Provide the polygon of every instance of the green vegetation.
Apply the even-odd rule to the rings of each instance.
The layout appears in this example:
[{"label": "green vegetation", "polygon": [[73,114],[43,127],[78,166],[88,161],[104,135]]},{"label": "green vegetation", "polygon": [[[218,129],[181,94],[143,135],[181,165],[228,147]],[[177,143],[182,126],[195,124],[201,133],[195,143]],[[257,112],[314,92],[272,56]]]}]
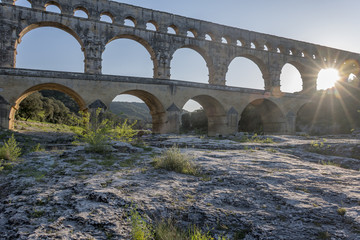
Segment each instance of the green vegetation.
[{"label": "green vegetation", "polygon": [[187,231],[184,231],[175,226],[173,222],[169,220],[160,222],[154,226],[147,222],[134,208],[130,212],[130,219],[132,227],[132,240],[151,240],[149,239],[161,240],[216,240],[214,239],[221,240],[228,240],[224,237],[215,238],[211,236],[209,232],[203,233],[198,227],[194,226]]},{"label": "green vegetation", "polygon": [[165,169],[170,171],[174,171],[180,173],[194,175],[199,175],[199,171],[198,167],[194,164],[190,156],[186,154],[181,153],[180,149],[178,147],[174,146],[173,146],[162,153],[162,155],[158,157],[154,157],[153,159],[154,165],[156,168],[160,168]]},{"label": "green vegetation", "polygon": [[69,108],[65,106],[63,102],[53,97],[45,97],[39,92],[37,92],[32,94],[25,99],[20,103],[20,107],[16,114],[16,119],[23,119],[26,121],[30,119],[35,121],[55,123],[60,124],[66,124],[70,125],[73,124],[71,115],[73,114],[69,109]]},{"label": "green vegetation", "polygon": [[126,119],[123,124],[116,125],[112,122],[107,119],[103,119],[100,115],[102,109],[97,109],[93,116],[88,113],[82,113],[81,118],[78,118],[77,121],[79,125],[79,128],[73,128],[77,140],[87,143],[88,145],[86,150],[90,152],[101,153],[106,153],[111,149],[109,144],[111,140],[117,140],[125,142],[132,142],[133,138],[137,133],[137,131],[133,129],[134,124],[128,125]]},{"label": "green vegetation", "polygon": [[137,120],[136,127],[136,128],[145,129],[151,128],[152,117],[151,117],[149,109],[145,103],[131,102],[112,102],[110,105],[110,111],[114,114],[118,116],[123,119],[129,119],[130,124],[131,123]]},{"label": "green vegetation", "polygon": [[346,213],[346,209],[344,208],[339,208],[338,207],[337,212],[340,216],[344,216]]},{"label": "green vegetation", "polygon": [[327,232],[326,231],[322,231],[318,233],[318,239],[326,240],[330,240],[331,239],[331,235]]},{"label": "green vegetation", "polygon": [[145,221],[137,211],[136,209],[132,209],[130,212],[130,217],[132,229],[131,233],[132,237],[133,240],[143,240],[152,239],[153,234],[151,225]]},{"label": "green vegetation", "polygon": [[181,131],[186,133],[192,131],[193,131],[198,134],[202,134],[207,133],[208,129],[208,119],[206,115],[206,113],[204,109],[200,109],[193,112],[189,112],[182,114],[181,118],[182,122]]},{"label": "green vegetation", "polygon": [[10,166],[11,164],[11,162],[13,162],[17,160],[21,154],[21,149],[18,145],[14,136],[14,134],[12,134],[11,138],[8,139],[8,141],[4,142],[4,145],[0,147],[0,172],[4,167],[5,166]]},{"label": "green vegetation", "polygon": [[328,141],[325,139],[321,139],[323,140],[316,141],[312,141],[310,146],[308,150],[311,152],[323,154],[323,153],[327,151],[325,150],[329,148],[329,145],[325,145],[325,143]]},{"label": "green vegetation", "polygon": [[271,138],[266,138],[262,137],[255,133],[255,134],[250,137],[246,134],[242,136],[242,138],[238,141],[242,142],[259,143],[274,143],[273,139]]}]

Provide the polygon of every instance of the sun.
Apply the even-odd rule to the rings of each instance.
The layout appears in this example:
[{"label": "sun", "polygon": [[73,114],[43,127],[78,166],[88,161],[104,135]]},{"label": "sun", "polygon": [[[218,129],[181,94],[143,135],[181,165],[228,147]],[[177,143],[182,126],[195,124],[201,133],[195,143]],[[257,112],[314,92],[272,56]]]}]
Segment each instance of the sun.
[{"label": "sun", "polygon": [[340,78],[338,70],[331,68],[327,68],[329,69],[323,69],[319,72],[317,82],[317,90],[325,90],[334,87],[335,84]]}]

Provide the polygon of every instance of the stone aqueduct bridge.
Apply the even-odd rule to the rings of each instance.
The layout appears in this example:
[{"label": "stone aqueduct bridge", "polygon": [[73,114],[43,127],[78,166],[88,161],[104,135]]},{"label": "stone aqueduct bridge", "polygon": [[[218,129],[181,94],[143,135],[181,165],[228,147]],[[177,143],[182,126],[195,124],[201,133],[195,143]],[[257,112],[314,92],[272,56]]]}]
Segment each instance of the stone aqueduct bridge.
[{"label": "stone aqueduct bridge", "polygon": [[[31,8],[16,6],[13,0],[2,0],[0,5],[0,127],[12,128],[15,114],[20,102],[30,94],[43,89],[55,89],[66,93],[75,99],[83,111],[101,102],[108,106],[113,98],[120,94],[129,94],[139,97],[148,105],[152,116],[154,132],[163,133],[178,132],[182,106],[191,98],[203,106],[208,117],[209,135],[230,134],[237,132],[241,112],[250,104],[256,107],[261,114],[265,132],[294,133],[297,113],[302,106],[310,101],[311,94],[315,92],[317,75],[322,68],[333,67],[339,69],[342,77],[346,80],[350,73],[358,74],[359,54],[245,30],[115,2],[104,0],[31,0]],[[72,35],[79,43],[84,53],[84,73],[75,73],[16,69],[16,48],[25,34],[33,29],[45,26],[59,28]],[[153,78],[145,78],[105,75],[101,74],[102,54],[108,43],[119,38],[133,39],[143,45],[150,53],[154,68]],[[190,48],[196,51],[205,59],[209,72],[209,84],[203,84],[171,80],[171,60],[175,51],[181,48]],[[226,86],[226,75],[230,61],[239,56],[245,57],[256,63],[263,75],[265,90],[258,90],[230,87]],[[296,94],[280,93],[280,79],[281,69],[288,62],[297,68],[303,80],[303,90]],[[61,10],[61,14],[45,11],[48,5],[55,5]],[[74,17],[74,11],[83,10],[89,18]],[[101,15],[107,15],[112,19],[112,23],[100,21]],[[153,24],[157,30],[146,29],[147,24]],[[134,26],[124,25],[126,19],[132,21]]]}]

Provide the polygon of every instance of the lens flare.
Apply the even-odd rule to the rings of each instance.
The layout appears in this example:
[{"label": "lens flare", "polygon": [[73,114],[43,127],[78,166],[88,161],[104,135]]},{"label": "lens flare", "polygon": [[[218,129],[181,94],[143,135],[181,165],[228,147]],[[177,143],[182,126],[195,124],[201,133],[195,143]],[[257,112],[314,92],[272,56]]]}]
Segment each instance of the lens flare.
[{"label": "lens flare", "polygon": [[334,87],[335,84],[340,78],[338,70],[331,68],[327,68],[329,69],[323,69],[319,72],[317,82],[317,90],[325,90]]}]

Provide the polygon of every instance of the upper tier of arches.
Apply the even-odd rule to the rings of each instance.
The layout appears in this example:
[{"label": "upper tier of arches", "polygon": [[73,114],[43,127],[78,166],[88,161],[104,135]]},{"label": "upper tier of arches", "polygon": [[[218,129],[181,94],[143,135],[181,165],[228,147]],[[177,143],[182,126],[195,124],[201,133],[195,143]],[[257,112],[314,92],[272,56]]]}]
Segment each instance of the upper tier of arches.
[{"label": "upper tier of arches", "polygon": [[[3,4],[10,4],[15,5],[20,1],[28,2],[31,8],[45,11],[47,7],[53,5],[60,9],[60,14],[73,16],[78,11],[84,12],[89,20],[103,21],[109,24],[124,25],[126,20],[130,20],[133,24],[133,28],[147,29],[147,25],[152,24],[151,31],[166,33],[170,32],[174,35],[209,41],[231,46],[244,48],[303,58],[309,58],[333,63],[337,59],[331,58],[338,51],[335,49],[327,48],[299,41],[292,40],[279,37],[221,25],[209,22],[188,18],[167,13],[106,0],[84,2],[79,0],[3,0]],[[108,16],[106,21],[101,17]]]},{"label": "upper tier of arches", "polygon": [[[183,48],[193,49],[203,57],[209,70],[209,84],[225,85],[229,66],[233,59],[240,57],[244,57],[254,62],[261,71],[264,82],[265,90],[280,89],[280,76],[282,68],[287,64],[293,65],[299,72],[302,79],[303,90],[316,89],[316,79],[319,72],[322,68],[332,67],[340,70],[345,69],[340,75],[342,76],[358,70],[348,71],[349,66],[355,68],[359,66],[360,56],[356,54],[297,41],[225,26],[193,19],[186,18],[161,12],[104,0],[88,2],[85,6],[83,1],[57,0],[31,0],[31,8],[32,14],[24,14],[30,8],[2,8],[0,11],[12,10],[11,20],[18,20],[18,23],[12,22],[16,27],[10,26],[13,38],[2,40],[11,42],[16,54],[16,47],[22,36],[32,29],[43,26],[50,26],[64,30],[72,35],[80,44],[84,54],[86,73],[101,73],[102,54],[107,44],[116,38],[128,38],[136,41],[143,45],[149,52],[154,65],[154,78],[171,79],[171,63],[172,57],[177,50]],[[45,12],[49,6],[56,6],[61,13]],[[7,6],[17,2],[11,0],[4,0],[1,4]],[[15,60],[14,63],[2,63],[1,66],[15,66]],[[80,11],[84,14],[83,18],[77,17],[75,13]],[[4,54],[4,59],[9,61],[11,57],[5,57],[12,54]],[[10,47],[6,47],[1,51],[11,51]],[[12,59],[16,59],[14,53]],[[131,23],[125,25],[126,21]]]}]

